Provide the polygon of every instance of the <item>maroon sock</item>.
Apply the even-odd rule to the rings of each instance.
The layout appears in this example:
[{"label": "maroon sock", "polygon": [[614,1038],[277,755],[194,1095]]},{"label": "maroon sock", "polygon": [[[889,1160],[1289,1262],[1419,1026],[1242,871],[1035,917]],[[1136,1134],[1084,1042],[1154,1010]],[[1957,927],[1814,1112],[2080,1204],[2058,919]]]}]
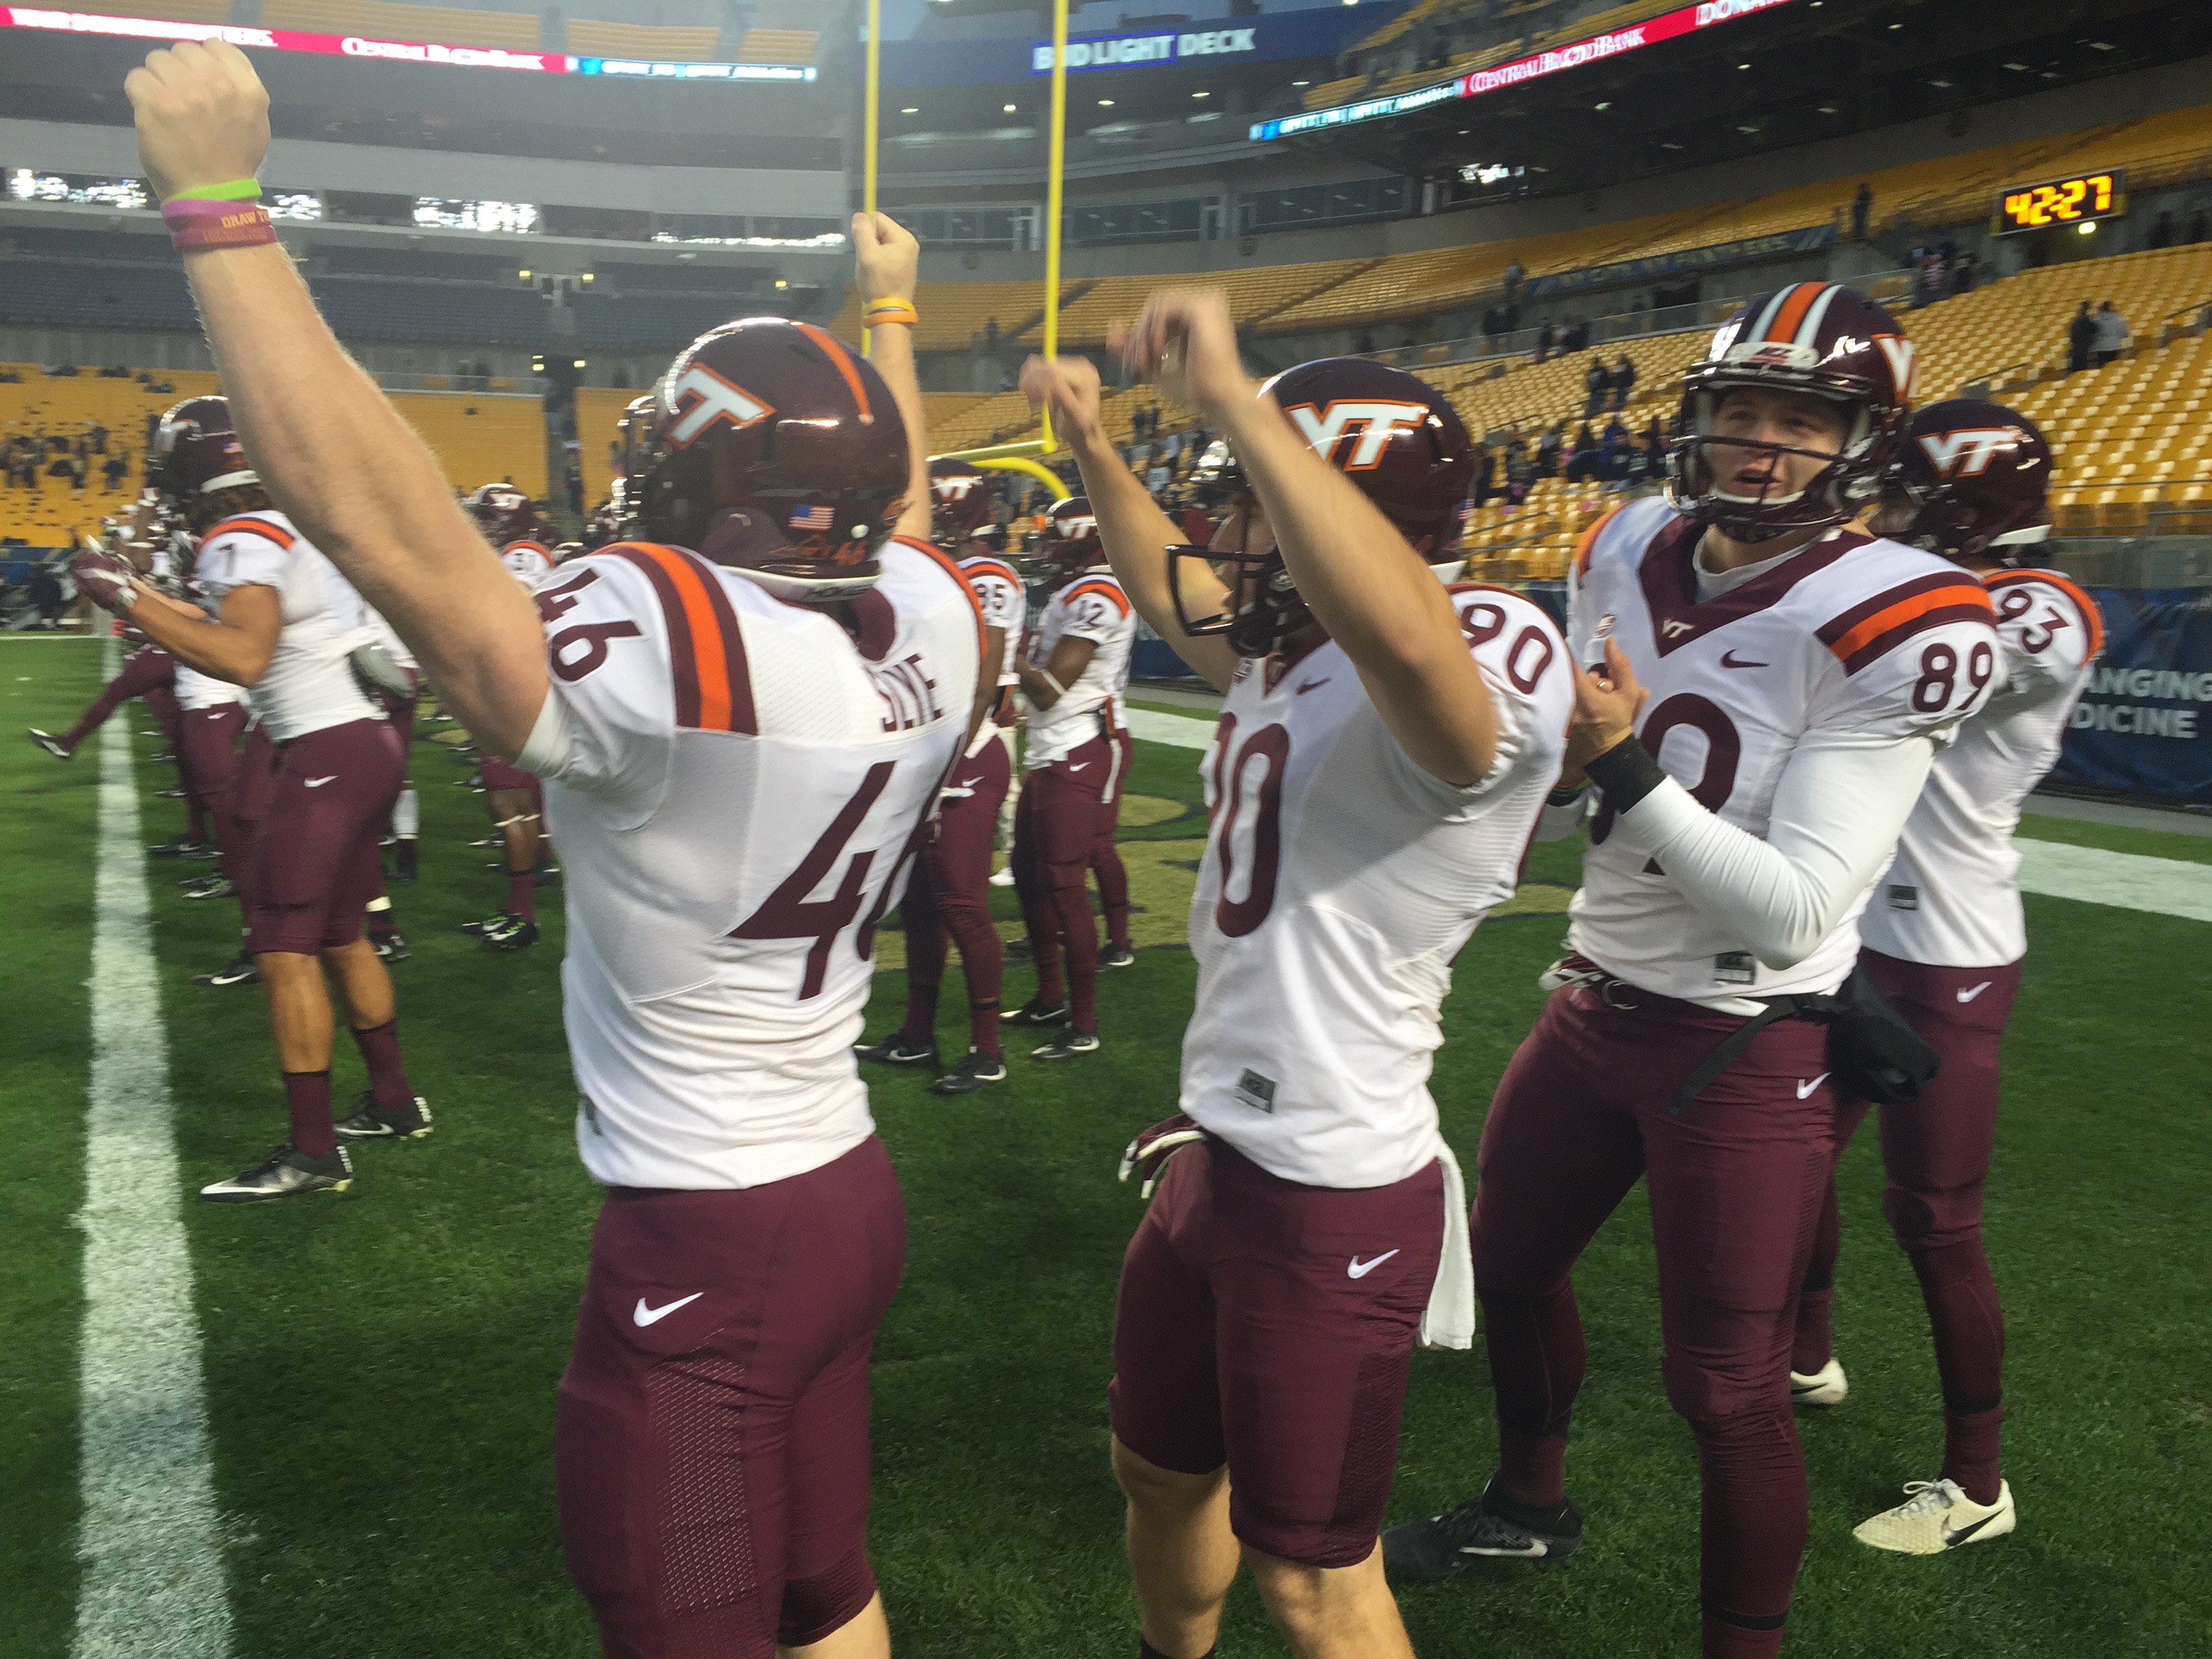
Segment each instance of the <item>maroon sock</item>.
[{"label": "maroon sock", "polygon": [[327,1157],[336,1146],[331,1109],[331,1072],[326,1069],[316,1072],[282,1073],[291,1128],[292,1145],[302,1154],[314,1158]]},{"label": "maroon sock", "polygon": [[1769,1407],[1691,1424],[1698,1442],[1701,1478],[1701,1591],[1707,1655],[1730,1659],[1770,1659],[1781,1650],[1783,1618],[1788,1611],[1808,1526],[1808,1489],[1793,1419],[1785,1398]]},{"label": "maroon sock", "polygon": [[902,1040],[912,1045],[934,1045],[935,1021],[939,988],[937,983],[919,983],[909,972],[905,1014],[900,1034]]},{"label": "maroon sock", "polygon": [[968,993],[970,1019],[970,1046],[994,1058],[1000,1057],[999,1032],[1003,983],[1003,948],[986,908],[948,904],[939,912],[945,928],[958,948]]},{"label": "maroon sock", "polygon": [[994,998],[987,1001],[971,1001],[969,1005],[971,1048],[994,1060],[1002,1058],[1000,1033],[1001,1023],[1001,1001]]},{"label": "maroon sock", "polygon": [[1119,904],[1107,904],[1104,908],[1104,916],[1109,941],[1115,949],[1125,951],[1132,949],[1129,925],[1130,907],[1126,902]]},{"label": "maroon sock", "polygon": [[1800,1375],[1814,1375],[1832,1357],[1832,1311],[1834,1270],[1839,1252],[1839,1217],[1833,1177],[1829,1181],[1799,1299],[1790,1369]]},{"label": "maroon sock", "polygon": [[506,908],[508,914],[535,921],[535,891],[534,872],[527,870],[518,872],[509,870]]},{"label": "maroon sock", "polygon": [[188,838],[198,842],[205,842],[208,839],[208,830],[206,808],[198,793],[187,783]]},{"label": "maroon sock", "polygon": [[1483,1326],[1498,1421],[1499,1481],[1505,1491],[1526,1502],[1547,1505],[1564,1500],[1564,1460],[1571,1413],[1586,1365],[1583,1333],[1571,1284],[1564,1284],[1553,1294],[1535,1298],[1482,1289]]},{"label": "maroon sock", "polygon": [[1911,1255],[1929,1316],[1943,1397],[1947,1432],[1943,1477],[1954,1480],[1978,1504],[1995,1503],[2000,1488],[1999,1444],[2002,1419],[2002,1382],[2004,1327],[1992,1277],[1978,1237]]},{"label": "maroon sock", "polygon": [[353,1030],[354,1037],[369,1074],[372,1097],[377,1103],[388,1108],[410,1107],[415,1097],[402,1060],[395,1018],[379,1026]]}]

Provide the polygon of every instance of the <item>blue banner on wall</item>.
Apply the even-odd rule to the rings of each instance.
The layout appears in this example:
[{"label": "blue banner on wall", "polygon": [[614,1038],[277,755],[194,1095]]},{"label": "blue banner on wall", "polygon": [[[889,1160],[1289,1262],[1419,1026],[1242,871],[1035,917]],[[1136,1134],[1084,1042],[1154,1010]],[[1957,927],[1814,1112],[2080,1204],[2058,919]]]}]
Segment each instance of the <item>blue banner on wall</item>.
[{"label": "blue banner on wall", "polygon": [[[1071,38],[1070,71],[1150,70],[1181,64],[1193,68],[1333,57],[1350,38],[1372,32],[1396,14],[1400,5],[1370,2],[1355,6],[1332,5],[1229,20],[1234,27],[1211,21],[1181,25],[1170,29]],[[1051,70],[1050,41],[1010,36],[887,42],[883,64],[885,83],[893,87],[1018,82]]]},{"label": "blue banner on wall", "polygon": [[1530,279],[1522,290],[1528,297],[1535,298],[1627,283],[1668,278],[1751,261],[1818,252],[1834,246],[1837,229],[1833,222],[1771,235],[1744,239],[1657,256],[1611,263]]},{"label": "blue banner on wall", "polygon": [[2212,589],[2092,589],[2106,628],[2106,642],[2089,686],[2075,711],[2054,778],[2084,785],[2212,803]]}]

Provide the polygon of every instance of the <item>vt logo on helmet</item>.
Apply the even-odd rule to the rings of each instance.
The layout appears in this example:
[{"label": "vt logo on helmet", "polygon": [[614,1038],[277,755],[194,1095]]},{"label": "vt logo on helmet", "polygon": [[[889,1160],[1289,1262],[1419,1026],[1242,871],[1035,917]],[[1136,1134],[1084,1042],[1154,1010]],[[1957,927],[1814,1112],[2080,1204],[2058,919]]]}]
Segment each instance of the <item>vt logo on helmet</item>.
[{"label": "vt logo on helmet", "polygon": [[[1753,299],[1717,332],[1705,356],[1687,368],[1668,455],[1668,498],[1683,515],[1739,540],[1755,543],[1843,522],[1877,500],[1904,431],[1914,374],[1914,349],[1884,307],[1840,283],[1802,283]],[[1833,405],[1844,423],[1844,436],[1833,452],[1722,434],[1719,418],[1731,392],[1754,390],[1806,394]],[[1741,471],[1716,458],[1717,448],[1765,458],[1765,480],[1752,489],[1735,482]],[[1785,457],[1808,457],[1825,463],[1802,488],[1784,483]]]},{"label": "vt logo on helmet", "polygon": [[555,530],[527,493],[513,484],[502,482],[482,485],[463,501],[463,507],[495,550],[521,540],[551,545]]},{"label": "vt logo on helmet", "polygon": [[989,479],[983,470],[969,462],[939,456],[929,462],[933,503],[932,539],[948,551],[961,551],[993,514],[995,503]]},{"label": "vt logo on helmet", "polygon": [[[1311,447],[1364,492],[1420,558],[1431,564],[1455,562],[1466,496],[1474,472],[1474,445],[1458,414],[1440,392],[1414,374],[1365,358],[1320,359],[1285,371],[1262,387]],[[1200,460],[1197,479],[1227,508],[1212,547],[1172,546],[1168,572],[1173,601],[1185,634],[1194,636],[1222,635],[1240,656],[1266,656],[1312,621],[1276,546],[1251,547],[1254,501],[1232,454],[1216,443]],[[1204,562],[1227,588],[1221,611],[1194,618],[1184,604],[1182,570],[1189,559]]]},{"label": "vt logo on helmet", "polygon": [[1024,562],[1024,574],[1036,576],[1052,588],[1062,586],[1084,572],[1107,561],[1096,515],[1087,497],[1079,495],[1066,498],[1049,507],[1045,526]]},{"label": "vt logo on helmet", "polygon": [[732,321],[699,337],[672,362],[654,392],[649,420],[631,419],[624,509],[640,517],[650,538],[681,545],[738,570],[793,604],[830,604],[874,586],[881,572],[875,555],[903,511],[908,483],[908,434],[890,390],[877,371],[824,330],[777,317]]},{"label": "vt logo on helmet", "polygon": [[1910,504],[1910,515],[1893,538],[1953,557],[2006,556],[2002,550],[2041,542],[2050,535],[2052,523],[2047,497],[2054,462],[2050,445],[2031,420],[2007,406],[1979,399],[1951,399],[1930,404],[1912,416],[1896,473],[1896,482]]}]

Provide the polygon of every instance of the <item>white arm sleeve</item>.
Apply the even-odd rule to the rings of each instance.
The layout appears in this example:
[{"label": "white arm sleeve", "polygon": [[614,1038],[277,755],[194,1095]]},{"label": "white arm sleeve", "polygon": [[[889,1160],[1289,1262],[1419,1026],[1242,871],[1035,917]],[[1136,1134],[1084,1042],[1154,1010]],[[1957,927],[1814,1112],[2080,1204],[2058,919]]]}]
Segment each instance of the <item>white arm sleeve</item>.
[{"label": "white arm sleeve", "polygon": [[1762,840],[1714,816],[1671,778],[1662,783],[1617,820],[1630,845],[1656,858],[1676,888],[1698,911],[1739,934],[1767,967],[1787,969],[1814,950],[1863,896],[1893,856],[1896,843],[1932,766],[1936,747],[1931,739],[1815,731],[1801,740],[1778,781],[1766,839]]}]

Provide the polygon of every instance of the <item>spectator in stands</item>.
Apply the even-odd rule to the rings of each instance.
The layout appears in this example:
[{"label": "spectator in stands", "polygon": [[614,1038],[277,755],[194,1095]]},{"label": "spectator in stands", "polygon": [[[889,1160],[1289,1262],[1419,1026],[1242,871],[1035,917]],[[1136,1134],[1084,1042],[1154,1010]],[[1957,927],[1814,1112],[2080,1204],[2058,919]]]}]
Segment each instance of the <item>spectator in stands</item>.
[{"label": "spectator in stands", "polygon": [[1625,409],[1637,380],[1637,369],[1632,358],[1625,352],[1620,355],[1608,379],[1612,393],[1612,410],[1618,411]]},{"label": "spectator in stands", "polygon": [[118,488],[128,470],[128,464],[124,455],[118,452],[108,455],[101,470],[105,479],[105,493],[114,493]]},{"label": "spectator in stands", "polygon": [[1917,309],[1942,297],[1946,272],[1945,262],[1940,249],[1922,250],[1916,262],[1910,308]]},{"label": "spectator in stands", "polygon": [[1482,508],[1498,493],[1496,477],[1496,458],[1487,443],[1478,441],[1475,447],[1476,464],[1472,498],[1475,508]]},{"label": "spectator in stands", "polygon": [[1569,323],[1565,349],[1571,351],[1578,351],[1588,348],[1590,343],[1591,325],[1589,319],[1577,314]]},{"label": "spectator in stands", "polygon": [[1524,504],[1535,478],[1534,466],[1525,442],[1516,434],[1508,441],[1505,462],[1506,493],[1509,501],[1516,508]]},{"label": "spectator in stands", "polygon": [[1583,483],[1597,476],[1601,459],[1598,440],[1586,419],[1577,432],[1573,450],[1566,463],[1565,474],[1570,483]]},{"label": "spectator in stands", "polygon": [[1852,234],[1854,241],[1863,242],[1867,240],[1869,221],[1875,196],[1869,183],[1862,181],[1851,202]]},{"label": "spectator in stands", "polygon": [[2145,246],[2149,250],[2164,249],[2173,245],[2176,234],[2172,214],[2169,211],[2161,211],[2158,216],[2148,234]]},{"label": "spectator in stands", "polygon": [[92,453],[105,455],[107,450],[108,431],[101,422],[94,421],[88,427],[86,436]]},{"label": "spectator in stands", "polygon": [[1586,420],[1596,415],[1604,408],[1610,385],[1610,376],[1606,365],[1594,356],[1585,371],[1586,399],[1583,413]]},{"label": "spectator in stands", "polygon": [[2208,215],[2206,210],[2200,207],[2193,213],[2189,227],[2186,240],[2191,245],[2202,244],[2212,236],[2212,227],[2208,227]]},{"label": "spectator in stands", "polygon": [[1537,476],[1543,480],[1558,477],[1561,461],[1561,453],[1565,439],[1565,422],[1562,420],[1546,430],[1540,438],[1536,452]]},{"label": "spectator in stands", "polygon": [[2089,301],[2084,300],[2069,324],[2068,334],[2069,348],[2068,374],[2080,372],[2089,368],[2095,337],[2096,329]]},{"label": "spectator in stands", "polygon": [[1953,264],[1952,293],[1955,295],[1964,295],[1972,291],[1978,277],[1978,262],[1971,251],[1964,251],[1958,254]]},{"label": "spectator in stands", "polygon": [[1145,483],[1147,489],[1156,501],[1163,499],[1174,477],[1173,469],[1163,457],[1155,460],[1145,474]]},{"label": "spectator in stands", "polygon": [[983,343],[986,355],[994,355],[998,349],[1000,336],[1000,326],[994,316],[988,319],[983,330]]},{"label": "spectator in stands", "polygon": [[1653,416],[1648,422],[1644,435],[1644,447],[1662,463],[1670,446],[1656,416]]},{"label": "spectator in stands", "polygon": [[1555,342],[1555,331],[1553,325],[1547,322],[1539,331],[1534,351],[1533,361],[1535,365],[1540,366],[1551,354]]},{"label": "spectator in stands", "polygon": [[1517,258],[1510,263],[1504,274],[1504,290],[1507,301],[1510,304],[1516,300],[1520,286],[1525,276],[1525,269]]},{"label": "spectator in stands", "polygon": [[2130,332],[2127,319],[2107,300],[2102,303],[2093,319],[2094,329],[2092,356],[2094,367],[2101,368],[2116,360],[2122,354]]}]

